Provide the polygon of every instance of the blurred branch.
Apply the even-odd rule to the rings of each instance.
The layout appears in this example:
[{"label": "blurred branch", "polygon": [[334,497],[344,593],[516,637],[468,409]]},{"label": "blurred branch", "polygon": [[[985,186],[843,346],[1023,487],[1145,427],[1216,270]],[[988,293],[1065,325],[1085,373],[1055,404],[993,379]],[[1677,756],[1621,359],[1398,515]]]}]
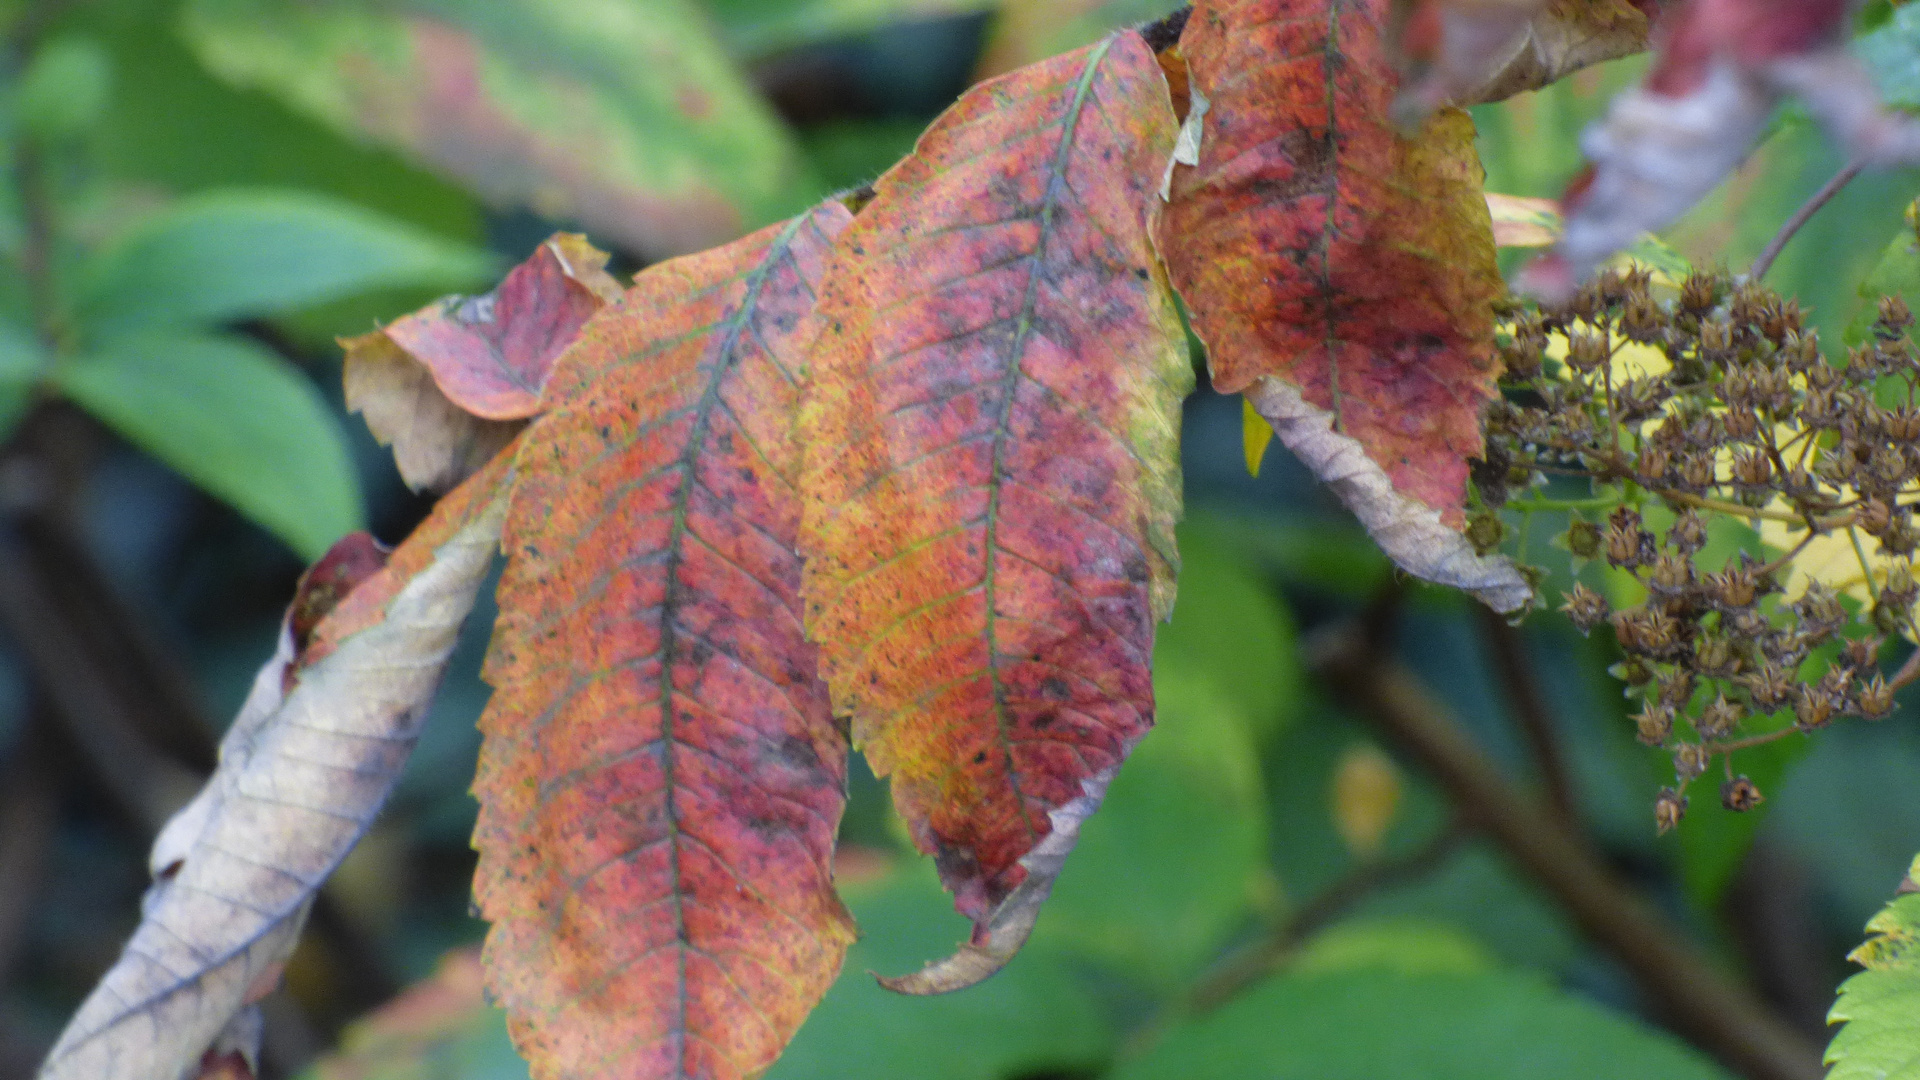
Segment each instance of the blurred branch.
[{"label": "blurred branch", "polygon": [[1846,166],[1810,197],[1785,223],[1752,264],[1747,276],[1750,281],[1758,281],[1763,278],[1789,242],[1808,221],[1865,169],[1866,161],[1857,159]]},{"label": "blurred branch", "polygon": [[1476,603],[1474,608],[1492,652],[1495,667],[1509,705],[1526,742],[1545,787],[1548,803],[1566,827],[1578,828],[1579,816],[1573,781],[1558,736],[1554,718],[1537,679],[1522,637],[1504,616]]},{"label": "blurred branch", "polygon": [[43,723],[44,705],[35,705],[30,713],[27,730],[0,780],[0,883],[8,883],[0,892],[0,984],[4,984],[17,957],[33,906],[39,895],[38,889],[57,818],[59,788]]},{"label": "blurred branch", "polygon": [[1605,864],[1582,837],[1514,787],[1418,679],[1376,643],[1349,629],[1324,633],[1310,648],[1311,659],[1327,685],[1362,718],[1418,761],[1441,783],[1467,822],[1488,832],[1511,860],[1554,896],[1588,937],[1622,962],[1646,997],[1673,1028],[1752,1080],[1817,1080],[1822,1074],[1819,1049],[1773,1015],[1750,991],[1721,972],[1708,956],[1678,936],[1639,893]]},{"label": "blurred branch", "polygon": [[1190,992],[1187,1008],[1189,1013],[1204,1013],[1217,1008],[1274,970],[1312,935],[1333,922],[1370,895],[1387,888],[1418,879],[1440,868],[1471,833],[1456,819],[1418,847],[1400,856],[1366,861],[1321,891],[1263,938],[1252,943],[1222,963]]}]

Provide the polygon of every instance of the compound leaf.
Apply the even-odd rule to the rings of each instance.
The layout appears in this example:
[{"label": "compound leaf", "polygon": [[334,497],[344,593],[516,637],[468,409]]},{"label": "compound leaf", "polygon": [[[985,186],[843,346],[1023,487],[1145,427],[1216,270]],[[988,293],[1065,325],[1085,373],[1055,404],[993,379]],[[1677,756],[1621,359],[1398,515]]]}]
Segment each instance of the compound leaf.
[{"label": "compound leaf", "polygon": [[752,1077],[769,1065],[832,981],[854,931],[832,885],[831,856],[844,796],[846,748],[801,626],[792,414],[798,393],[795,335],[848,210],[835,202],[723,248],[652,267],[585,329],[546,385],[547,412],[526,431],[504,544],[511,560],[499,588],[501,614],[485,674],[497,690],[480,723],[486,738],[474,790],[479,797],[477,901],[493,924],[485,951],[491,985],[537,1078]]},{"label": "compound leaf", "polygon": [[[1912,1080],[1920,1075],[1920,967],[1920,893],[1906,891],[1868,922],[1869,939],[1849,957],[1866,968],[1844,982],[1828,1018],[1829,1023],[1845,1023],[1833,1038],[1825,1054],[1829,1080]],[[1903,888],[1910,890],[1920,873],[1920,859],[1916,859]]]},{"label": "compound leaf", "polygon": [[1148,665],[1154,626],[1173,600],[1179,403],[1191,386],[1185,339],[1145,224],[1176,130],[1166,80],[1139,34],[1132,31],[975,87],[927,131],[913,156],[877,181],[875,196],[848,230],[822,296],[809,397],[802,411],[808,624],[835,700],[922,849],[934,855],[960,910],[976,922],[975,940],[949,961],[888,985],[917,994],[957,988],[990,975],[1020,947],[1083,821],[1154,714]]}]

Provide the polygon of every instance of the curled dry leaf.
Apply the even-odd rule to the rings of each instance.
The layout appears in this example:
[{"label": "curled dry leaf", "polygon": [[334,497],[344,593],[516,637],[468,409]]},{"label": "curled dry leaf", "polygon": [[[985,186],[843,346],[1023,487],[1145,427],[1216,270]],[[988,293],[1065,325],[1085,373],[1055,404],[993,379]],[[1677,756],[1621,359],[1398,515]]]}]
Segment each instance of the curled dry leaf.
[{"label": "curled dry leaf", "polygon": [[620,294],[620,286],[604,269],[608,257],[577,234],[559,233],[544,242],[531,257],[512,270],[495,290],[480,297],[447,297],[372,333],[340,341],[346,352],[344,375],[348,408],[362,414],[379,442],[393,445],[402,476],[415,490],[447,491],[486,463],[541,409],[541,392],[556,359],[595,312]]},{"label": "curled dry leaf", "polygon": [[1669,225],[1707,194],[1747,155],[1781,99],[1794,94],[1854,156],[1873,164],[1920,162],[1920,122],[1885,109],[1867,73],[1846,45],[1850,6],[1830,0],[1685,0],[1664,14],[1657,32],[1657,60],[1642,85],[1617,97],[1606,119],[1587,133],[1583,144],[1592,165],[1568,190],[1566,231],[1556,253],[1528,268],[1522,287],[1550,300],[1562,299],[1605,258],[1633,243],[1641,233]]},{"label": "curled dry leaf", "polygon": [[1215,389],[1246,392],[1285,444],[1337,492],[1395,561],[1419,577],[1468,589],[1501,611],[1521,607],[1530,591],[1511,563],[1478,557],[1457,530],[1463,522],[1468,460],[1482,450],[1479,414],[1496,390],[1492,303],[1502,292],[1470,118],[1454,109],[1435,116],[1414,137],[1401,137],[1390,120],[1394,79],[1380,30],[1388,0],[1217,0],[1198,4],[1180,42],[1195,95],[1210,101],[1195,168],[1177,164],[1156,235],[1174,282],[1188,302],[1194,330],[1207,344]]},{"label": "curled dry leaf", "polygon": [[652,266],[559,361],[546,395],[552,409],[527,431],[504,540],[511,560],[499,588],[501,613],[485,674],[497,690],[482,720],[475,897],[492,926],[485,950],[491,985],[537,1078],[747,1078],[769,1066],[834,979],[854,929],[832,886],[832,850],[843,804],[847,750],[800,623],[797,458],[790,423],[800,390],[797,334],[836,237],[852,215],[831,201],[810,213],[710,252]]},{"label": "curled dry leaf", "polygon": [[1394,10],[1397,52],[1408,77],[1399,103],[1403,115],[1414,121],[1447,104],[1462,106],[1502,100],[1522,92],[1542,87],[1584,67],[1638,52],[1647,47],[1651,20],[1658,10],[1654,0],[1400,0]]},{"label": "curled dry leaf", "polygon": [[[143,920],[117,962],[77,1013],[44,1064],[40,1080],[176,1080],[192,1066],[229,1069],[231,1053],[249,1053],[249,1006],[275,986],[317,889],[373,821],[412,748],[448,655],[491,560],[505,511],[506,455],[447,498],[381,569],[365,558],[366,539],[348,538],[310,576],[294,614],[319,607],[314,590],[338,587],[366,574],[337,609],[314,626],[312,640],[325,654],[297,657],[292,619],[222,745],[220,765],[202,793],[170,822],[155,842],[151,863],[156,880],[143,905]],[[345,637],[329,624],[348,610],[377,613]],[[305,661],[289,685],[289,671]]]},{"label": "curled dry leaf", "polygon": [[913,155],[875,182],[876,194],[845,234],[817,311],[821,330],[801,419],[808,626],[835,700],[922,850],[930,853],[975,933],[955,957],[886,985],[910,993],[940,992],[975,983],[1003,965],[1023,943],[1082,822],[1154,715],[1149,663],[1155,622],[1170,610],[1177,555],[1179,402],[1192,386],[1183,333],[1146,225],[1177,128],[1165,78],[1141,36],[1131,31],[975,87],[923,135]]}]

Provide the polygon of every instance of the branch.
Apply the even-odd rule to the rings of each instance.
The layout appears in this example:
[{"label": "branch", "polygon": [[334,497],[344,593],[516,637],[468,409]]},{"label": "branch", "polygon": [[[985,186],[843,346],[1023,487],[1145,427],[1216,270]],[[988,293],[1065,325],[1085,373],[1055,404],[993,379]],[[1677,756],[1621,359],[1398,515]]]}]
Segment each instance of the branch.
[{"label": "branch", "polygon": [[1779,231],[1755,260],[1748,274],[1748,280],[1757,282],[1763,278],[1791,239],[1813,216],[1865,169],[1866,161],[1857,158],[1841,170],[1813,195],[1783,225]]},{"label": "branch", "polygon": [[1584,933],[1620,961],[1669,1025],[1752,1080],[1816,1080],[1823,1075],[1818,1049],[1771,1014],[1749,990],[1724,975],[1706,955],[1676,935],[1646,900],[1602,862],[1582,838],[1515,789],[1415,676],[1352,632],[1326,634],[1310,648],[1318,672],[1341,699],[1424,766],[1443,785],[1467,822],[1484,829],[1509,857],[1561,903]]},{"label": "branch", "polygon": [[1493,654],[1494,663],[1509,705],[1522,732],[1546,788],[1548,802],[1564,827],[1577,828],[1579,821],[1576,796],[1571,774],[1557,736],[1554,721],[1519,635],[1505,617],[1481,605],[1473,605]]}]

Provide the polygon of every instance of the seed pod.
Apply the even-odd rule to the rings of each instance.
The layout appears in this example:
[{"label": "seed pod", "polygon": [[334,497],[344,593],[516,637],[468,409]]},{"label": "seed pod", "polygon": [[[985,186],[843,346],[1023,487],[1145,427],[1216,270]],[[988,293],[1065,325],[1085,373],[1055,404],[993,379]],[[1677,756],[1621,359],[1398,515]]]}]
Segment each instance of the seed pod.
[{"label": "seed pod", "polygon": [[1883,535],[1892,523],[1892,509],[1886,501],[1876,496],[1865,499],[1858,512],[1857,524],[1863,532],[1876,537]]},{"label": "seed pod", "polygon": [[1602,544],[1602,535],[1600,529],[1592,523],[1576,517],[1570,522],[1568,530],[1564,536],[1564,542],[1568,550],[1578,558],[1592,558],[1598,553]]},{"label": "seed pod", "polygon": [[1675,709],[1664,704],[1650,703],[1634,716],[1637,740],[1648,746],[1659,746],[1665,744],[1672,735],[1675,718]]},{"label": "seed pod", "polygon": [[1727,433],[1732,439],[1741,440],[1752,438],[1759,430],[1759,420],[1757,414],[1748,406],[1731,407],[1724,418],[1724,422]]},{"label": "seed pod", "polygon": [[1752,486],[1758,487],[1767,485],[1772,479],[1773,471],[1771,462],[1763,452],[1756,450],[1741,453],[1736,457],[1733,466],[1733,476],[1738,482]]},{"label": "seed pod", "polygon": [[1737,812],[1749,812],[1764,801],[1764,797],[1754,783],[1744,774],[1724,783],[1721,789],[1721,802],[1726,809]]},{"label": "seed pod", "polygon": [[1682,482],[1692,491],[1701,491],[1717,483],[1715,456],[1710,453],[1689,454],[1682,462],[1679,471]]},{"label": "seed pod", "polygon": [[1725,737],[1735,729],[1743,718],[1741,710],[1722,694],[1704,708],[1694,723],[1696,730],[1705,738],[1718,740]]},{"label": "seed pod", "polygon": [[1676,827],[1685,814],[1688,804],[1688,799],[1673,788],[1662,788],[1656,797],[1654,813],[1657,830],[1661,835]]},{"label": "seed pod", "polygon": [[1595,371],[1610,360],[1611,350],[1605,337],[1585,331],[1573,331],[1568,336],[1569,344],[1567,362],[1574,370],[1584,373]]},{"label": "seed pod", "polygon": [[1849,639],[1842,647],[1839,661],[1856,672],[1877,666],[1879,650],[1883,644],[1883,639],[1876,637]]},{"label": "seed pod", "polygon": [[1651,486],[1662,486],[1672,465],[1672,456],[1666,448],[1653,444],[1642,451],[1637,462],[1636,471],[1642,480]]},{"label": "seed pod", "polygon": [[1823,727],[1831,721],[1833,714],[1833,707],[1827,696],[1816,688],[1802,685],[1798,687],[1794,707],[1798,727],[1804,730],[1809,730]]},{"label": "seed pod", "polygon": [[1649,588],[1655,592],[1670,595],[1685,592],[1694,582],[1694,570],[1691,560],[1681,556],[1669,553],[1660,555],[1653,567],[1648,579]]},{"label": "seed pod", "polygon": [[1505,534],[1505,528],[1497,514],[1490,512],[1479,512],[1469,518],[1465,532],[1466,537],[1473,546],[1476,554],[1485,555],[1497,549]]},{"label": "seed pod", "polygon": [[1856,705],[1860,714],[1869,719],[1880,719],[1890,714],[1894,706],[1894,689],[1878,674],[1876,674],[1858,690]]},{"label": "seed pod", "polygon": [[1707,537],[1704,523],[1700,516],[1691,508],[1681,512],[1676,518],[1666,537],[1667,546],[1684,555],[1690,555],[1698,551],[1705,543]]},{"label": "seed pod", "polygon": [[1741,666],[1740,659],[1729,641],[1722,637],[1715,636],[1705,639],[1695,647],[1695,666],[1702,674],[1713,677],[1730,677],[1738,672]]},{"label": "seed pod", "polygon": [[1602,596],[1581,584],[1576,583],[1571,591],[1566,594],[1566,600],[1561,609],[1584,635],[1608,617],[1608,604]]},{"label": "seed pod", "polygon": [[1900,296],[1886,296],[1879,301],[1875,332],[1881,336],[1889,338],[1896,338],[1914,322],[1914,317],[1905,301]]},{"label": "seed pod", "polygon": [[1695,684],[1694,675],[1682,666],[1662,676],[1658,680],[1657,701],[1671,709],[1677,710],[1685,707],[1693,695]]},{"label": "seed pod", "polygon": [[1681,743],[1675,748],[1673,756],[1677,777],[1684,782],[1704,773],[1711,763],[1712,754],[1707,747],[1699,743]]},{"label": "seed pod", "polygon": [[1682,312],[1696,316],[1704,315],[1718,305],[1724,282],[1713,275],[1693,271],[1683,280],[1678,299],[1678,307]]}]

